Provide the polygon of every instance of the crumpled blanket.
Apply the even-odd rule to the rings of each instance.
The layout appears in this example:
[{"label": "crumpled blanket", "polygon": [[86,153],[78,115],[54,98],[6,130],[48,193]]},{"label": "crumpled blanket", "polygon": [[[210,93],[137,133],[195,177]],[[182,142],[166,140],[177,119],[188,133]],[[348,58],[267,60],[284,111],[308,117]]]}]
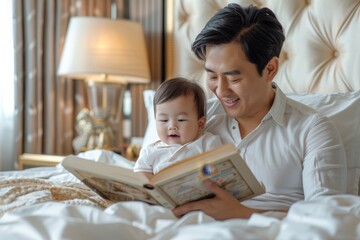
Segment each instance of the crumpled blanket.
[{"label": "crumpled blanket", "polygon": [[93,206],[101,208],[105,208],[111,205],[112,203],[101,197],[82,183],[70,182],[59,182],[43,179],[17,178],[19,179],[13,179],[0,181],[0,218],[6,211],[14,210],[22,207],[45,202],[54,201],[58,201],[69,204]]},{"label": "crumpled blanket", "polygon": [[[294,203],[289,210],[288,214],[276,212],[270,212],[259,214],[253,214],[250,219],[232,219],[224,221],[217,221],[201,212],[191,212],[179,219],[175,217],[170,209],[137,201],[121,202],[112,204],[100,197],[59,165],[55,168],[33,168],[22,171],[6,172],[0,172],[0,239],[47,239],[112,239],[116,238],[125,239],[150,239],[154,240],[181,239],[255,239],[274,240],[303,239],[360,239],[360,196],[344,195],[324,196],[316,199]],[[103,151],[88,151],[84,157],[98,161],[121,166],[131,168],[133,163],[109,152]]]},{"label": "crumpled blanket", "polygon": [[0,233],[1,239],[14,239],[18,240],[37,239],[49,240],[54,239],[119,239],[184,240],[214,239],[231,240],[235,239],[290,240],[316,239],[320,240],[339,239],[344,240],[360,239],[360,196],[344,195],[326,196],[314,200],[297,202],[289,209],[289,213],[281,216],[274,212],[268,212],[264,214],[253,214],[250,219],[232,219],[224,221],[217,221],[201,212],[191,212],[179,219],[175,217],[170,209],[159,206],[133,201],[115,203],[104,209],[87,206],[70,205],[59,202],[50,202],[29,206],[5,213],[0,220]]}]

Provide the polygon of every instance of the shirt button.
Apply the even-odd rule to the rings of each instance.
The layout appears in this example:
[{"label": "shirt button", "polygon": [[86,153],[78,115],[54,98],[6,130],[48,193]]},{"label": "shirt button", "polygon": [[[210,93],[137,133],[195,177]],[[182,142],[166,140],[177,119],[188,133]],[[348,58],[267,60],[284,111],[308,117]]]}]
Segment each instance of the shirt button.
[{"label": "shirt button", "polygon": [[232,129],[235,130],[236,128],[236,126],[233,126]]}]

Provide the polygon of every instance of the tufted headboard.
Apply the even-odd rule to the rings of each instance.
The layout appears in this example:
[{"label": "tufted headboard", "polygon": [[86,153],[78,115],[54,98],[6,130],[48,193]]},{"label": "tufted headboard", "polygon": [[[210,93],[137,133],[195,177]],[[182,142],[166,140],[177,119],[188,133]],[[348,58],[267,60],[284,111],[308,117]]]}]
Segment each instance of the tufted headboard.
[{"label": "tufted headboard", "polygon": [[203,62],[199,61],[191,51],[191,44],[206,23],[217,10],[231,2],[235,2],[244,6],[251,4],[262,7],[266,6],[273,10],[284,27],[286,38],[280,59],[282,64],[275,80],[285,92],[304,93],[302,92],[322,93],[347,92],[360,89],[360,0],[263,0],[252,1],[240,0],[236,1],[214,0],[168,0],[166,4],[167,10],[167,42],[166,79],[175,76],[183,76],[204,83],[205,72],[203,68]]},{"label": "tufted headboard", "polygon": [[234,2],[244,6],[251,4],[261,7],[266,6],[274,11],[284,28],[286,38],[280,58],[280,68],[275,80],[280,88],[291,97],[308,105],[328,116],[336,124],[344,144],[347,157],[348,177],[348,192],[360,195],[360,133],[360,0],[239,0],[235,1],[215,0],[166,0],[166,7],[167,16],[166,25],[166,78],[181,76],[189,78],[200,83],[211,97],[210,93],[204,85],[206,75],[203,62],[197,59],[191,50],[191,44],[197,35],[215,12],[229,3]]}]

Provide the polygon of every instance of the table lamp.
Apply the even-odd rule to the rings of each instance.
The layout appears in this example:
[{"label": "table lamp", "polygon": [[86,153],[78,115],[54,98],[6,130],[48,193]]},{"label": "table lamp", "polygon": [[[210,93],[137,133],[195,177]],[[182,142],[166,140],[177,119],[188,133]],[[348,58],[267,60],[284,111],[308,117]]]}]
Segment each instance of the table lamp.
[{"label": "table lamp", "polygon": [[[79,151],[97,148],[108,149],[118,148],[113,129],[113,123],[119,111],[122,120],[122,109],[124,92],[128,83],[146,83],[150,82],[150,73],[146,45],[142,25],[138,23],[126,20],[117,20],[108,18],[92,17],[71,17],[58,70],[58,75],[74,79],[82,79],[86,81],[87,87],[87,95],[89,99],[89,109],[82,109],[77,116],[77,126],[80,131],[80,135],[74,139],[73,144],[75,151]],[[118,142],[122,143],[122,127],[119,131],[121,138]]]}]

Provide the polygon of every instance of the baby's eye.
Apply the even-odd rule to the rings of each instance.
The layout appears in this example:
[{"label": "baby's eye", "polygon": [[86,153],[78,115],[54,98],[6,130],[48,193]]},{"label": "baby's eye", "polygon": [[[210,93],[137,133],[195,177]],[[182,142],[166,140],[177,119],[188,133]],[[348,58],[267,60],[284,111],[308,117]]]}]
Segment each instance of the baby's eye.
[{"label": "baby's eye", "polygon": [[179,122],[183,122],[188,120],[187,119],[178,119]]},{"label": "baby's eye", "polygon": [[160,119],[157,121],[165,123],[169,121],[166,119]]}]

